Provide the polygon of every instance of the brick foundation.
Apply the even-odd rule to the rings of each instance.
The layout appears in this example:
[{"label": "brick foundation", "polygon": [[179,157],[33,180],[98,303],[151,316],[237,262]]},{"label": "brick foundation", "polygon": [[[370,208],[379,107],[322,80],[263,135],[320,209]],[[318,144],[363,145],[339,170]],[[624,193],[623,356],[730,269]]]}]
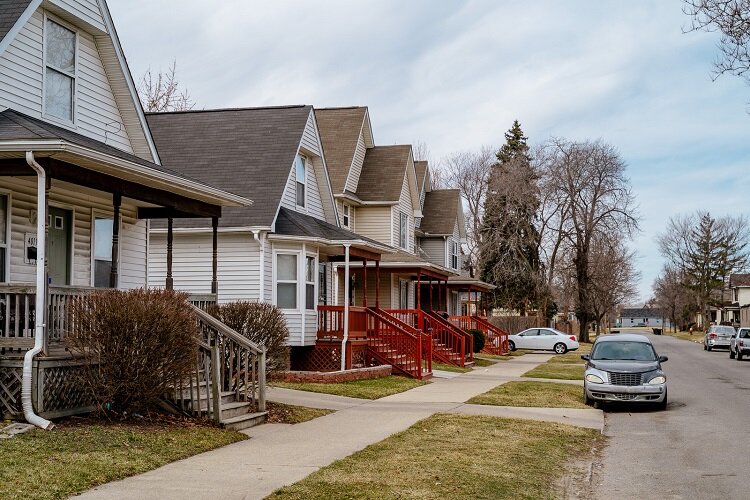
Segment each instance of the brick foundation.
[{"label": "brick foundation", "polygon": [[392,367],[389,365],[378,366],[341,371],[322,372],[302,371],[296,371],[274,372],[270,375],[272,379],[288,382],[338,383],[359,380],[380,378],[390,376]]}]

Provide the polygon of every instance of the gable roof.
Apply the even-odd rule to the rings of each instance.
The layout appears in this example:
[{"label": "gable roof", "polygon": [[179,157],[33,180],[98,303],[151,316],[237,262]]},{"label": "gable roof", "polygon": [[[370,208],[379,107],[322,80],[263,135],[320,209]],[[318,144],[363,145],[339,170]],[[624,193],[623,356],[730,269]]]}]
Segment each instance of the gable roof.
[{"label": "gable roof", "polygon": [[394,145],[392,146],[376,146],[367,150],[356,193],[359,198],[364,201],[389,202],[399,202],[404,178],[407,173],[407,169],[412,152],[410,145]]},{"label": "gable roof", "polygon": [[324,108],[314,109],[328,170],[334,194],[343,193],[356,150],[358,141],[364,125],[367,112],[367,107],[348,107],[344,108]]},{"label": "gable roof", "polygon": [[745,287],[750,286],[750,274],[745,274],[740,273],[736,274],[730,274],[730,287]]},{"label": "gable roof", "polygon": [[620,318],[640,318],[638,317],[647,318],[657,318],[662,316],[662,312],[660,308],[623,308],[620,314]]},{"label": "gable roof", "polygon": [[423,212],[424,216],[421,221],[420,226],[420,230],[428,236],[445,235],[452,235],[456,223],[459,218],[460,200],[460,190],[456,189],[445,189],[443,190],[435,190],[425,193],[425,198]]},{"label": "gable roof", "polygon": [[0,43],[15,25],[29,5],[31,4],[31,0],[0,0]]},{"label": "gable roof", "polygon": [[[226,209],[219,223],[221,227],[271,227],[278,211],[283,193],[309,117],[312,110],[312,106],[298,105],[297,106],[190,111],[146,114],[163,164],[220,189],[230,190],[255,201],[253,207]],[[197,227],[210,226],[210,221],[175,220],[175,227]]]},{"label": "gable roof", "polygon": [[426,175],[428,167],[428,161],[422,160],[416,161],[414,163],[416,175],[418,189],[421,190],[425,188],[424,183],[426,179]]},{"label": "gable roof", "polygon": [[310,238],[318,238],[328,240],[332,242],[357,241],[365,243],[369,246],[375,246],[384,249],[391,250],[389,246],[374,240],[314,217],[281,207],[276,222],[274,234]]}]

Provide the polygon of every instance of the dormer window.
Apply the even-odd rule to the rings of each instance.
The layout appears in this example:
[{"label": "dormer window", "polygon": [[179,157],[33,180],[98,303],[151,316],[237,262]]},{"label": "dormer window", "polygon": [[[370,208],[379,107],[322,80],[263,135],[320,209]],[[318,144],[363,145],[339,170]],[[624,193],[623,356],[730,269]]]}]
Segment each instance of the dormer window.
[{"label": "dormer window", "polygon": [[296,178],[296,205],[305,208],[306,198],[306,158],[298,154],[295,160]]},{"label": "dormer window", "polygon": [[45,49],[44,111],[45,115],[72,123],[74,119],[74,105],[76,66],[77,34],[73,31],[47,18],[46,24]]}]

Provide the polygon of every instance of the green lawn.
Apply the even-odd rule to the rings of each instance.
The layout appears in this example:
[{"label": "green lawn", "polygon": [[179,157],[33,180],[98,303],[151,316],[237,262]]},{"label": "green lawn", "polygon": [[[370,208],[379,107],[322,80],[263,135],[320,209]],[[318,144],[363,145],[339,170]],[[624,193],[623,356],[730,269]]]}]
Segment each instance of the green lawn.
[{"label": "green lawn", "polygon": [[504,406],[533,407],[562,408],[579,408],[584,409],[589,408],[583,403],[582,388],[571,384],[540,382],[508,382],[469,400],[468,403],[473,404]]},{"label": "green lawn", "polygon": [[563,363],[547,362],[523,374],[522,377],[552,379],[575,380],[583,380],[584,368],[584,364],[569,364]]},{"label": "green lawn", "polygon": [[428,382],[394,375],[380,378],[337,383],[297,383],[277,381],[271,381],[270,385],[283,388],[336,395],[366,399],[378,399],[390,395],[406,391],[425,384]]},{"label": "green lawn", "polygon": [[493,358],[488,358],[484,355],[482,355],[482,357],[475,356],[474,361],[474,367],[485,367],[493,365],[497,363],[497,360]]},{"label": "green lawn", "polygon": [[245,435],[208,426],[189,426],[179,427],[115,424],[67,425],[63,423],[51,431],[36,430],[10,439],[0,440],[0,499],[61,499],[101,484],[151,470],[168,463],[245,439]]},{"label": "green lawn", "polygon": [[443,363],[438,363],[433,361],[432,366],[432,370],[439,370],[458,373],[465,373],[473,370],[471,368],[464,368],[455,365]]},{"label": "green lawn", "polygon": [[319,470],[296,484],[277,490],[268,498],[281,499],[439,499],[491,499],[500,498],[523,499],[552,498],[557,494],[555,484],[577,458],[588,456],[593,444],[601,438],[599,433],[593,430],[559,424],[491,417],[437,414],[419,422],[406,430]]},{"label": "green lawn", "polygon": [[290,405],[276,402],[267,402],[268,415],[267,420],[268,423],[276,423],[295,424],[305,422],[334,412],[334,410],[312,408],[294,405]]}]

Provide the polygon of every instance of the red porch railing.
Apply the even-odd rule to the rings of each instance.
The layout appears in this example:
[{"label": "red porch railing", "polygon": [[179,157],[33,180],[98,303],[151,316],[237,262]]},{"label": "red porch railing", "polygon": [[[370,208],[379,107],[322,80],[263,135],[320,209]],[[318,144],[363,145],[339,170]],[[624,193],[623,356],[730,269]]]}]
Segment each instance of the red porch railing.
[{"label": "red porch railing", "polygon": [[485,318],[477,316],[450,316],[450,322],[464,330],[476,329],[482,331],[485,335],[485,345],[482,351],[489,354],[502,355],[508,354],[509,350],[508,343],[508,333],[504,330],[492,324]]},{"label": "red porch railing", "polygon": [[433,357],[441,362],[463,367],[473,362],[473,340],[472,336],[453,325],[437,314],[419,309],[388,309],[386,312],[411,326],[422,330],[431,334],[433,341]]}]

